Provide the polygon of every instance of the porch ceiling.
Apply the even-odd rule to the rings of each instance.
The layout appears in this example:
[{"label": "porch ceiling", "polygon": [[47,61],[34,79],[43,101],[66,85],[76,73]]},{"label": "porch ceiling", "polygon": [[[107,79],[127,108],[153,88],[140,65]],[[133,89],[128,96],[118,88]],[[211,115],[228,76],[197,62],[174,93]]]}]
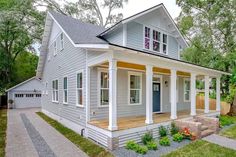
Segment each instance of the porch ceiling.
[{"label": "porch ceiling", "polygon": [[[117,67],[131,69],[145,71],[146,69],[144,65],[130,63],[126,62],[118,61],[117,63]],[[158,73],[163,74],[170,75],[170,69],[166,69],[157,67],[154,67],[153,70],[154,73]],[[187,72],[177,71],[177,75],[182,76],[186,76],[190,77],[190,73]],[[100,65],[103,66],[108,67],[109,65],[109,63],[107,62]]]}]

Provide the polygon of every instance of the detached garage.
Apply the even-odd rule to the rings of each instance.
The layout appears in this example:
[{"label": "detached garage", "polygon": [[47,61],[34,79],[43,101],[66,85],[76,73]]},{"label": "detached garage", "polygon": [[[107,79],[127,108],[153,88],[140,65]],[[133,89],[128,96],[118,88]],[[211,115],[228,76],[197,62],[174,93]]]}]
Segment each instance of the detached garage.
[{"label": "detached garage", "polygon": [[40,80],[34,77],[21,83],[7,90],[8,94],[8,102],[13,102],[12,105],[8,103],[8,104],[14,108],[28,108],[37,107],[41,107],[41,93],[43,86]]}]

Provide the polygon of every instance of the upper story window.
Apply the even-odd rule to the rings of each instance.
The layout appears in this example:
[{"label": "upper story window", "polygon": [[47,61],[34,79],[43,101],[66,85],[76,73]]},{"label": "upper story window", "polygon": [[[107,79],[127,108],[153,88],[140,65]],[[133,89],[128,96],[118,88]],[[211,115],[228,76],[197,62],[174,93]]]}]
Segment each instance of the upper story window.
[{"label": "upper story window", "polygon": [[64,48],[64,36],[62,32],[60,35],[60,50],[63,50]]},{"label": "upper story window", "polygon": [[53,45],[54,51],[53,49],[54,55],[54,57],[57,53],[57,45],[56,41],[54,41]]},{"label": "upper story window", "polygon": [[58,102],[58,80],[53,80],[52,83],[52,101],[54,102]]},{"label": "upper story window", "polygon": [[168,38],[167,34],[161,32],[151,28],[145,26],[144,31],[144,47],[145,49],[161,53],[166,54],[167,54],[168,39],[166,38]]}]

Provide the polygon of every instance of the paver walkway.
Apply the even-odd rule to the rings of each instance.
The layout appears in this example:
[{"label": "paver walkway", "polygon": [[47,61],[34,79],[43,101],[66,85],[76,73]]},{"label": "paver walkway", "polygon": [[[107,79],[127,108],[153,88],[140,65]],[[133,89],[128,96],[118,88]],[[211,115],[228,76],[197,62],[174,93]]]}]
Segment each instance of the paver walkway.
[{"label": "paver walkway", "polygon": [[87,157],[87,155],[52,127],[37,115],[34,113],[40,109],[15,109],[13,110],[9,110],[8,113],[7,139],[6,152],[6,157],[71,157],[69,156],[78,157]]},{"label": "paver walkway", "polygon": [[236,150],[236,140],[230,139],[226,137],[221,136],[216,134],[211,134],[213,135],[208,136],[202,139],[212,143],[217,144],[224,147],[230,148]]}]

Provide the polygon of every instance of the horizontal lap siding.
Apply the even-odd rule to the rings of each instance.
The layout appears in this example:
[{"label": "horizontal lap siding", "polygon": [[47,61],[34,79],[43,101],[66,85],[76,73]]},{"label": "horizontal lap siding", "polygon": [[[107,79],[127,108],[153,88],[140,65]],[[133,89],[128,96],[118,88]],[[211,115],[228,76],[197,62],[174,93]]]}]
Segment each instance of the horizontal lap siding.
[{"label": "horizontal lap siding", "polygon": [[[83,126],[85,125],[85,108],[76,107],[76,74],[79,70],[83,70],[83,103],[85,106],[86,94],[86,56],[86,52],[84,49],[76,48],[71,44],[68,38],[64,34],[64,49],[58,52],[56,56],[53,55],[53,45],[50,46],[48,52],[50,57],[50,61],[46,60],[43,76],[44,90],[48,91],[48,95],[43,94],[42,99],[42,108],[59,116],[66,119]],[[52,103],[52,80],[58,79],[59,83],[59,103]],[[63,104],[63,77],[68,76],[68,105]],[[60,41],[58,37],[57,42],[57,47],[60,48]],[[46,90],[45,86],[45,82],[48,82],[48,86]]]},{"label": "horizontal lap siding", "polygon": [[123,45],[123,27],[120,27],[112,31],[110,32],[112,33],[108,33],[108,34],[104,36],[106,40],[110,42],[111,43],[119,45]]},{"label": "horizontal lap siding", "polygon": [[133,48],[136,49],[143,50],[143,25],[135,22],[131,22],[127,24],[127,47]]}]

